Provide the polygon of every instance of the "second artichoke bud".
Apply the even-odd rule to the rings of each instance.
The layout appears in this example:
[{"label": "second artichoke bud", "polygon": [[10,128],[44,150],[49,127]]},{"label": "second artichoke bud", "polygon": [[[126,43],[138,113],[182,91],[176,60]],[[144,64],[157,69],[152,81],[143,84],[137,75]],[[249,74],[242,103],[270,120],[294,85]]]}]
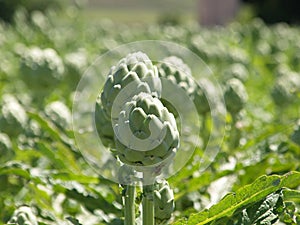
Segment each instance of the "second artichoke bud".
[{"label": "second artichoke bud", "polygon": [[174,196],[173,191],[170,187],[167,181],[164,180],[164,181],[156,183],[156,187],[154,191],[154,200],[155,218],[156,224],[166,224],[166,222],[170,219],[175,207],[174,202]]}]

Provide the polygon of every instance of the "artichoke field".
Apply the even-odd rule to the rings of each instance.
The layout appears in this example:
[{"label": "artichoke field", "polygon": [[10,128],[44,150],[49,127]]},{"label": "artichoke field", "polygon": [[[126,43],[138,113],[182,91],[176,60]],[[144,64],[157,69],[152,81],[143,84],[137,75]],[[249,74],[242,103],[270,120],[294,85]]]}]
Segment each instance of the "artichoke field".
[{"label": "artichoke field", "polygon": [[[139,26],[115,23],[111,21],[98,21],[91,23],[75,18],[70,14],[64,16],[68,19],[62,21],[55,12],[35,13],[31,15],[21,9],[16,15],[12,25],[0,22],[0,224],[37,224],[50,225],[59,224],[118,225],[128,223],[128,217],[138,225],[151,214],[154,224],[215,224],[285,224],[292,225],[300,223],[300,27],[283,24],[267,25],[257,18],[246,23],[234,22],[225,27],[207,28],[191,23],[180,25],[146,25],[142,32]],[[109,72],[99,67],[97,73],[106,77],[94,100],[94,115],[95,128],[104,152],[111,155],[120,165],[120,172],[114,175],[120,184],[113,182],[92,168],[77,145],[72,125],[77,118],[72,118],[72,108],[77,86],[84,73],[97,57],[120,45],[146,39],[174,42],[190,50],[206,63],[220,87],[226,108],[224,134],[221,144],[213,143],[220,150],[206,169],[202,170],[203,159],[210,156],[205,150],[215,128],[213,118],[216,112],[208,95],[208,80],[198,79],[206,70],[195,70],[195,65],[183,57],[170,55],[157,62],[151,56],[160,53],[137,50],[115,56],[118,61],[108,62]],[[184,126],[177,108],[161,96],[161,80],[165,80],[179,87],[193,103],[200,123],[199,134],[190,133],[189,137],[183,137]],[[183,140],[189,140],[192,146],[196,135],[201,143],[195,147],[193,155],[182,169],[167,179],[156,179],[164,171],[160,165],[170,164],[177,154],[183,151]],[[152,176],[153,184],[142,186],[143,178],[140,174]],[[134,188],[121,180],[132,180],[140,183]],[[89,128],[78,132],[89,132]],[[113,171],[108,162],[107,169]]]}]

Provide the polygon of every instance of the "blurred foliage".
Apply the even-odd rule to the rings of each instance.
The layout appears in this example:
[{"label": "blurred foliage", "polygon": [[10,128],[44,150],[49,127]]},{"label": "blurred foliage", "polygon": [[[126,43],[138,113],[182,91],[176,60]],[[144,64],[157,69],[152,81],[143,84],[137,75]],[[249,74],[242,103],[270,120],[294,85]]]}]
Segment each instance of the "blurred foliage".
[{"label": "blurred foliage", "polygon": [[[226,90],[227,81],[231,79],[239,79],[248,95],[248,100],[244,102],[235,115],[227,113],[226,133],[218,155],[209,167],[200,173],[203,149],[197,149],[187,165],[177,174],[169,179],[169,183],[174,192],[176,211],[171,220],[183,225],[190,219],[209,218],[205,209],[217,204],[211,210],[217,209],[223,213],[211,218],[207,224],[214,222],[221,224],[250,224],[254,221],[280,221],[285,224],[299,224],[299,178],[300,164],[299,129],[300,101],[300,88],[297,80],[300,76],[300,28],[281,23],[269,27],[258,18],[243,24],[235,22],[225,27],[204,28],[195,23],[177,25],[165,24],[141,25],[132,26],[105,20],[86,21],[74,10],[62,19],[55,10],[39,11],[30,14],[25,9],[16,11],[13,18],[14,24],[0,23],[0,110],[0,224],[4,224],[17,218],[28,219],[28,212],[32,213],[39,224],[51,225],[56,224],[123,224],[122,202],[119,186],[96,174],[91,169],[78,150],[70,124],[70,114],[76,86],[83,73],[96,57],[121,44],[146,39],[172,41],[188,48],[203,59],[212,70],[222,89]],[[202,123],[201,138],[209,137],[210,117],[204,112],[200,119]],[[230,200],[240,203],[231,207],[231,213],[222,210],[229,205]],[[249,194],[249,202],[244,202],[239,193]],[[283,84],[282,79],[287,82],[288,88]],[[262,214],[253,215],[259,209]],[[39,79],[43,88],[39,88]]]}]

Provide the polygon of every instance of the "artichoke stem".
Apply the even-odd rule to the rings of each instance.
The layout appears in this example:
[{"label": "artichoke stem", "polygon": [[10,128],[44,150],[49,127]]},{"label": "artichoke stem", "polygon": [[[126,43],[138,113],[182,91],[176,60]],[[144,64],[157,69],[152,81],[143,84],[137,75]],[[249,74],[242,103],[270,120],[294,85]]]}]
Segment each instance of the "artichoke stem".
[{"label": "artichoke stem", "polygon": [[143,187],[143,204],[142,202],[143,210],[143,225],[154,225],[154,189],[153,191],[154,186],[152,185],[146,185],[144,186]]},{"label": "artichoke stem", "polygon": [[134,225],[135,223],[135,186],[126,185],[124,188],[125,188],[125,194],[124,198],[125,204],[124,214],[125,218],[125,225]]}]

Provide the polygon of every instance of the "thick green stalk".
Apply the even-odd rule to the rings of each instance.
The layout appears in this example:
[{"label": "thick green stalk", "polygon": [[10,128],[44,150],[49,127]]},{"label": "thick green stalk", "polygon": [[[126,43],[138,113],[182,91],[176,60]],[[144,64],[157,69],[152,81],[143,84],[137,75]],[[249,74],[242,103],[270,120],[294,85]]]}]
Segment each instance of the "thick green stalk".
[{"label": "thick green stalk", "polygon": [[126,185],[125,188],[125,197],[124,195],[125,201],[125,207],[124,211],[125,221],[125,225],[134,225],[135,223],[135,186]]},{"label": "thick green stalk", "polygon": [[154,198],[153,185],[147,185],[143,187],[143,204],[142,202],[143,210],[143,225],[154,225]]}]

